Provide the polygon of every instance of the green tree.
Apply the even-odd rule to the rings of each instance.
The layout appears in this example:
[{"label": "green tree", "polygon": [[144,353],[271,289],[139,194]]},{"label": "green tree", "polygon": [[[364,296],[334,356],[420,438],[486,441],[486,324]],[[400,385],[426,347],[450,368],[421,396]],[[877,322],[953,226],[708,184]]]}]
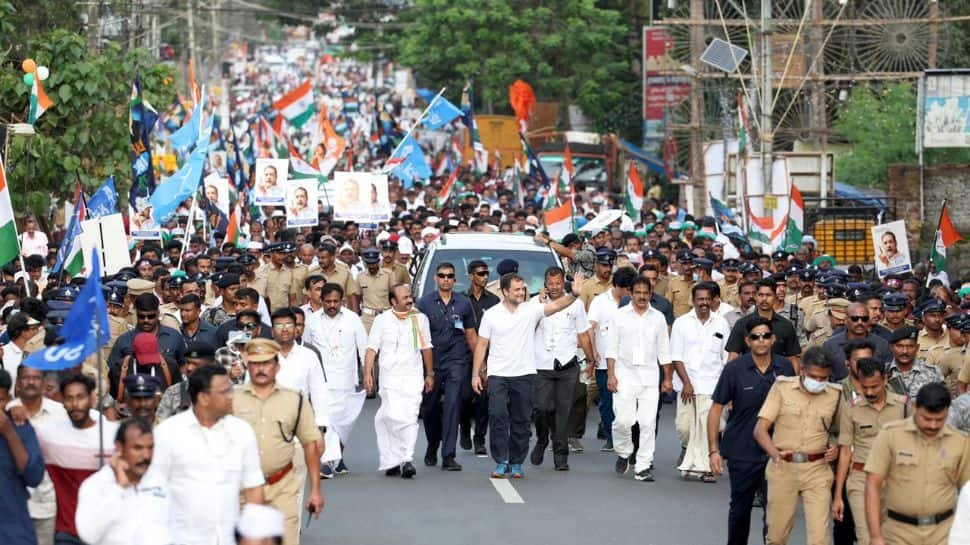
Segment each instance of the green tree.
[{"label": "green tree", "polygon": [[[128,129],[128,105],[134,76],[140,74],[144,97],[158,109],[166,108],[175,97],[174,69],[169,65],[158,63],[144,50],[123,51],[117,44],[109,44],[98,54],[89,54],[84,36],[63,30],[55,30],[27,41],[25,49],[37,63],[50,67],[50,78],[42,84],[54,104],[35,124],[36,135],[30,138],[12,137],[6,160],[8,178],[15,210],[30,210],[40,216],[47,209],[51,196],[72,198],[78,179],[86,192],[94,191],[108,176],[114,176],[120,193],[125,194],[130,183],[130,141]],[[30,89],[23,84],[18,59],[0,58],[4,70],[0,71],[0,123],[25,122],[28,109]]]},{"label": "green tree", "polygon": [[593,0],[563,0],[552,7],[547,3],[531,0],[483,3],[470,0],[417,0],[411,8],[401,13],[401,20],[411,24],[397,43],[397,60],[413,69],[420,85],[434,88],[448,86],[454,92],[462,87],[466,77],[474,76],[483,102],[504,112],[510,111],[508,104],[508,85],[520,78],[532,84],[539,100],[553,100],[559,103],[561,124],[569,125],[565,110],[569,104],[577,104],[595,122],[603,121],[618,109],[631,89],[626,39],[628,30],[617,11],[598,8]]},{"label": "green tree", "polygon": [[[917,110],[916,95],[913,84],[908,81],[893,84],[860,86],[854,88],[849,98],[839,109],[833,128],[845,136],[851,146],[851,150],[836,160],[836,175],[838,180],[854,185],[868,187],[884,187],[887,179],[887,167],[891,164],[917,164],[918,158],[915,148]],[[970,160],[970,150],[956,149],[926,149],[923,160],[928,165],[958,162],[962,163]]]}]

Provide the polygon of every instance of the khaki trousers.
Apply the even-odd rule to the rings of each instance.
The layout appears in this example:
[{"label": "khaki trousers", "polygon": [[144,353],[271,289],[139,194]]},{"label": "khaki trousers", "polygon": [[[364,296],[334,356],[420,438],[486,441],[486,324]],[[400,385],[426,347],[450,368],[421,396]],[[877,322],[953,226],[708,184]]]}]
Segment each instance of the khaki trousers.
[{"label": "khaki trousers", "polygon": [[801,497],[806,520],[807,545],[826,545],[830,544],[829,529],[831,514],[831,491],[834,475],[828,463],[822,460],[803,463],[780,462],[769,462],[766,469],[768,492],[766,515],[767,534],[766,541],[768,545],[787,545],[793,527],[798,499]]}]

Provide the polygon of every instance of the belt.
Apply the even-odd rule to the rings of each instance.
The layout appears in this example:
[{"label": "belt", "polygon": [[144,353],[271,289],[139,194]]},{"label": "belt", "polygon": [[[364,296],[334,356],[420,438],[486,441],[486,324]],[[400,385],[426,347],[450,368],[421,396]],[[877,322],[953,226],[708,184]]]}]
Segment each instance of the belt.
[{"label": "belt", "polygon": [[375,316],[381,313],[382,311],[383,310],[364,307],[361,307],[361,311],[363,314]]},{"label": "belt", "polygon": [[855,470],[860,471],[864,471],[865,463],[861,462],[853,462],[851,467]]},{"label": "belt", "polygon": [[269,475],[266,475],[265,478],[267,485],[271,485],[275,484],[284,478],[293,468],[292,462],[288,462],[284,467],[277,471]]},{"label": "belt", "polygon": [[916,526],[932,526],[943,522],[951,517],[954,513],[954,509],[950,509],[933,515],[915,517],[902,514],[892,510],[888,510],[888,517],[896,521]]},{"label": "belt", "polygon": [[812,462],[823,459],[825,455],[824,453],[809,454],[805,453],[796,452],[794,453],[788,454],[781,456],[781,459],[787,462],[796,463],[803,463]]},{"label": "belt", "polygon": [[554,370],[559,371],[566,370],[571,368],[578,364],[578,360],[575,356],[570,360],[565,363],[566,364],[561,364],[558,359],[554,359]]}]

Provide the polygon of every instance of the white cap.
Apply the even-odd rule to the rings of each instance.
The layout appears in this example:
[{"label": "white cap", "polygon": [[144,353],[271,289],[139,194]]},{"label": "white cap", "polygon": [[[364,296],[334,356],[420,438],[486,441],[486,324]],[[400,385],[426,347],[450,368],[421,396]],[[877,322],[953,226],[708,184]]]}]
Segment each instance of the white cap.
[{"label": "white cap", "polygon": [[250,241],[247,245],[247,249],[250,250],[262,250],[263,248],[263,243],[258,241]]},{"label": "white cap", "polygon": [[274,210],[271,216],[273,218],[281,217],[285,217],[285,213],[281,210],[276,209],[278,210]]},{"label": "white cap", "polygon": [[448,221],[448,225],[451,227],[456,227],[459,225],[459,221],[456,219],[449,219]]},{"label": "white cap", "polygon": [[802,238],[802,244],[810,243],[817,247],[819,245],[818,244],[815,238],[810,235],[804,235]]},{"label": "white cap", "polygon": [[431,216],[427,218],[427,223],[431,225],[435,225],[439,223],[441,220],[439,217],[435,216]]},{"label": "white cap", "polygon": [[526,225],[530,225],[536,227],[539,225],[539,221],[537,217],[533,215],[528,215],[525,221]]},{"label": "white cap", "polygon": [[284,517],[281,511],[269,506],[247,503],[242,509],[236,529],[241,537],[251,539],[259,539],[280,537],[284,535]]},{"label": "white cap", "polygon": [[420,233],[422,238],[429,235],[437,236],[439,233],[438,229],[437,229],[433,227],[429,226],[423,228]]},{"label": "white cap", "polygon": [[348,243],[345,242],[339,249],[338,253],[343,253],[344,251],[348,251],[355,252],[354,248]]},{"label": "white cap", "polygon": [[414,250],[413,243],[410,238],[405,237],[401,237],[398,241],[398,249],[400,254],[405,255],[412,255]]},{"label": "white cap", "polygon": [[375,239],[375,243],[379,245],[382,241],[387,240],[391,237],[391,234],[386,231],[383,231],[377,235]]}]

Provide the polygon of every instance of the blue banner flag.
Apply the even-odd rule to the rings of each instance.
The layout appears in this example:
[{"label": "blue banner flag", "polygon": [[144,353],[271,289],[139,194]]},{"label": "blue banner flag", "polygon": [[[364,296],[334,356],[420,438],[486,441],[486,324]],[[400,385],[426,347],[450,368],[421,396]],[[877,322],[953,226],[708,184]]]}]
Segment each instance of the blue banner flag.
[{"label": "blue banner flag", "polygon": [[107,314],[107,309],[100,283],[100,265],[96,249],[91,250],[92,271],[67,315],[59,333],[66,340],[63,344],[51,346],[28,357],[22,364],[28,367],[48,371],[53,371],[71,368],[81,364],[83,360],[109,342],[110,336]]},{"label": "blue banner flag", "polygon": [[129,195],[129,205],[138,212],[143,209],[148,197],[155,189],[155,179],[150,140],[150,136],[158,117],[157,111],[142,97],[140,80],[137,76],[132,86],[129,113],[129,128],[131,148],[131,158],[133,179]]},{"label": "blue banner flag", "polygon": [[462,111],[442,96],[438,96],[431,104],[423,121],[423,124],[430,129],[439,129],[452,121],[462,115]]},{"label": "blue banner flag", "polygon": [[212,122],[210,117],[207,129],[199,139],[193,152],[184,165],[174,174],[170,178],[163,179],[149,199],[152,209],[151,215],[154,220],[160,224],[167,223],[182,202],[190,198],[198,188],[203,172],[209,149],[208,142],[211,136]]},{"label": "blue banner flag", "polygon": [[431,177],[432,171],[420,145],[408,134],[399,147],[388,161],[388,166],[393,165],[390,172],[403,181],[405,188],[411,188],[415,179],[424,180]]},{"label": "blue banner flag", "polygon": [[118,212],[118,194],[116,190],[113,177],[109,177],[101,187],[87,202],[87,215],[89,219],[95,219],[114,214]]},{"label": "blue banner flag", "polygon": [[418,88],[415,90],[419,97],[429,103],[433,100],[436,95],[432,90],[425,88]]},{"label": "blue banner flag", "polygon": [[190,120],[169,136],[169,140],[174,150],[180,153],[186,152],[197,140],[199,135],[201,114],[204,101],[200,101],[200,103],[193,109]]}]

